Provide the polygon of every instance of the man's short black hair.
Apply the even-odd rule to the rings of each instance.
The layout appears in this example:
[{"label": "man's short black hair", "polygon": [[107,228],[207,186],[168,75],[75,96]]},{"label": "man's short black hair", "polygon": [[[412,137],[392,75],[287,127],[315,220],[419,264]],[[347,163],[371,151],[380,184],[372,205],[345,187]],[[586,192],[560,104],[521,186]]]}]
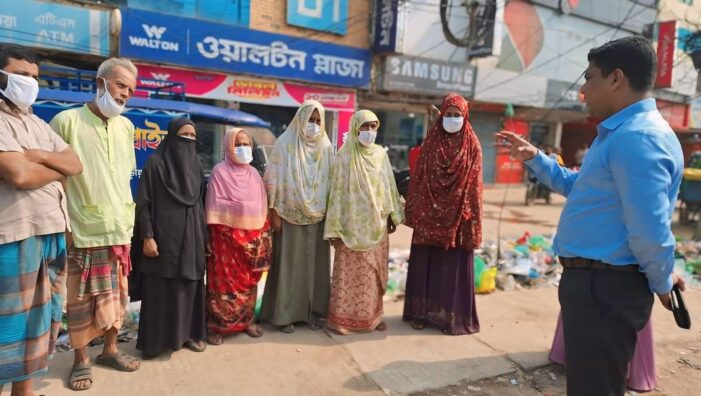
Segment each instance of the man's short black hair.
[{"label": "man's short black hair", "polygon": [[29,63],[38,64],[38,57],[28,48],[24,46],[16,44],[8,43],[0,43],[0,69],[5,68],[9,62],[9,59],[12,58],[19,60],[25,60],[29,62]]},{"label": "man's short black hair", "polygon": [[603,76],[607,76],[616,69],[621,69],[623,73],[628,79],[633,90],[640,92],[646,92],[652,89],[656,78],[657,66],[657,60],[656,53],[649,41],[645,38],[641,36],[629,36],[609,42],[599,47],[591,49],[588,55],[588,60],[601,69]]},{"label": "man's short black hair", "polygon": [[423,138],[417,138],[416,141],[416,146],[421,146],[423,142]]}]

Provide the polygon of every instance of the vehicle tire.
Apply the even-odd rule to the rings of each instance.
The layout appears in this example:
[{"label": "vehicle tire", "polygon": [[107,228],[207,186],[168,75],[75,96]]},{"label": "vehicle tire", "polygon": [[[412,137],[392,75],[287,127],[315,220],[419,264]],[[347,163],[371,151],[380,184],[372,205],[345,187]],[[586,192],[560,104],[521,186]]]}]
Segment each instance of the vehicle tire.
[{"label": "vehicle tire", "polygon": [[689,222],[689,213],[688,208],[686,203],[682,201],[680,205],[679,218],[680,223],[681,223],[685,224]]}]

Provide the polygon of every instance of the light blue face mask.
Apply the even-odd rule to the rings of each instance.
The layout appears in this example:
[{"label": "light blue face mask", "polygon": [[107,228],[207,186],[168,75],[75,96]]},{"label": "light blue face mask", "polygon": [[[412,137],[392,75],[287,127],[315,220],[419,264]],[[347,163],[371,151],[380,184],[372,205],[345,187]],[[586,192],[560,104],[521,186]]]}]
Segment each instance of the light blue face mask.
[{"label": "light blue face mask", "polygon": [[125,107],[124,105],[117,103],[110,93],[107,89],[108,80],[100,77],[104,83],[104,89],[103,87],[101,95],[99,87],[97,94],[96,103],[100,111],[104,116],[108,118],[112,118],[120,115],[124,111]]},{"label": "light blue face mask", "polygon": [[306,128],[305,133],[307,137],[312,138],[313,138],[319,135],[320,131],[320,126],[315,123],[309,122],[308,121]]},{"label": "light blue face mask", "polygon": [[242,164],[248,164],[253,161],[252,151],[252,147],[248,146],[239,146],[235,148],[234,153],[236,162]]},{"label": "light blue face mask", "polygon": [[462,128],[464,123],[464,117],[443,117],[443,127],[446,132],[451,133],[455,133],[459,132]]},{"label": "light blue face mask", "polygon": [[359,132],[358,139],[359,141],[362,145],[367,147],[372,145],[375,141],[377,136],[377,132],[378,131],[370,129],[372,130],[360,131]]}]

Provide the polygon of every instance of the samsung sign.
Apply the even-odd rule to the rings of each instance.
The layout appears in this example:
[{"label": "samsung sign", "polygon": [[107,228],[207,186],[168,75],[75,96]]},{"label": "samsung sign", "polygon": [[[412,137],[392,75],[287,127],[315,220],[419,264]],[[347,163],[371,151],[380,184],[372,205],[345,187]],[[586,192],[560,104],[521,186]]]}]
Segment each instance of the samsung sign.
[{"label": "samsung sign", "polygon": [[443,95],[449,92],[456,92],[469,97],[474,93],[475,75],[475,69],[467,64],[452,63],[429,59],[418,58],[407,56],[388,56],[385,61],[385,68],[382,78],[382,88],[387,91],[396,91],[414,93]]}]

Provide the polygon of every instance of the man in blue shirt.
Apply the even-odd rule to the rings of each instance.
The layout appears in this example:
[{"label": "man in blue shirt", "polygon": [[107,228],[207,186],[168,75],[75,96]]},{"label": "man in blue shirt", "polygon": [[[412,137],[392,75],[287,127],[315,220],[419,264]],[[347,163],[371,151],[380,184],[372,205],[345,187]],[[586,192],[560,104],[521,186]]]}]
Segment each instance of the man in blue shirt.
[{"label": "man in blue shirt", "polygon": [[581,89],[591,115],[605,119],[598,126],[598,132],[579,173],[560,166],[525,140],[510,132],[501,132],[496,135],[510,143],[512,156],[523,161],[538,179],[568,198],[559,222],[554,248],[565,268],[559,288],[565,339],[568,395],[624,395],[628,368],[636,343],[636,334],[649,321],[655,292],[666,309],[671,307],[671,288],[677,283],[683,291],[684,282],[673,273],[675,239],[670,228],[683,170],[683,150],[674,133],[658,111],[651,93],[656,73],[656,53],[647,40],[641,37],[625,37],[591,50],[588,56],[589,65],[584,75],[586,81]]}]

